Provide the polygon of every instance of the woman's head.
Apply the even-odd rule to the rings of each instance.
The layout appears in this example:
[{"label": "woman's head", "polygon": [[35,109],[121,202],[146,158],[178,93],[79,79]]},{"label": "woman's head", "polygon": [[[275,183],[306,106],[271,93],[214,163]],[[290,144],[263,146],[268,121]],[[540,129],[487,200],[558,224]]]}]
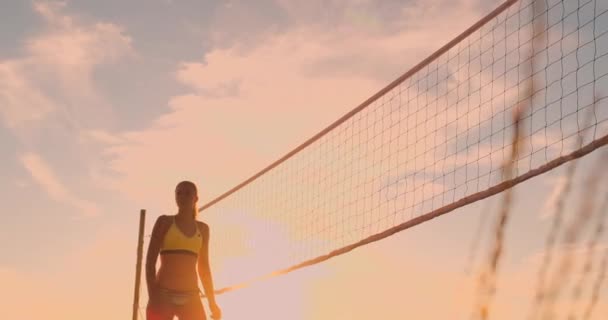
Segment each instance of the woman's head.
[{"label": "woman's head", "polygon": [[177,184],[175,191],[175,197],[176,203],[180,210],[197,210],[198,193],[196,185],[190,181],[182,181]]}]

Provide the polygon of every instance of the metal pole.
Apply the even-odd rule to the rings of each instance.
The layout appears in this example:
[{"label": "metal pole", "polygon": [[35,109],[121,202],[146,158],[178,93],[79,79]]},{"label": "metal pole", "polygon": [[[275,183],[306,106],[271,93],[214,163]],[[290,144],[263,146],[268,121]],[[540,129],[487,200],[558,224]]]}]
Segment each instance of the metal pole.
[{"label": "metal pole", "polygon": [[135,280],[134,297],[132,319],[134,320],[138,320],[139,298],[140,287],[141,271],[143,251],[143,240],[145,220],[146,210],[141,208],[140,212],[139,231],[137,251],[136,271]]}]

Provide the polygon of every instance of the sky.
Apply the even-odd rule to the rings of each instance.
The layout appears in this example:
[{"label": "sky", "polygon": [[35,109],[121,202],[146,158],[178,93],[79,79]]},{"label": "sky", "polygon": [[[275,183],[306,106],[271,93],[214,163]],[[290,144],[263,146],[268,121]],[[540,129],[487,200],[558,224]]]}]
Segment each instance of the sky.
[{"label": "sky", "polygon": [[[139,209],[147,209],[147,231],[156,217],[174,212],[173,190],[176,183],[187,178],[199,184],[201,204],[225,192],[329,125],[499,5],[499,0],[317,1],[260,0],[255,2],[174,0],[128,1],[69,1],[61,2],[0,0],[0,133],[3,210],[0,238],[5,252],[0,258],[0,281],[5,289],[0,304],[6,319],[117,319],[131,316]],[[476,253],[474,263],[480,263],[492,236],[488,231],[500,200],[498,195],[321,264],[217,297],[226,319],[249,317],[275,319],[466,319],[472,310],[476,283],[475,272],[467,272],[471,252]],[[515,187],[515,203],[506,238],[507,245],[495,303],[495,319],[521,318],[529,307],[546,234],[551,222],[548,212],[564,174],[564,166]],[[214,242],[212,225],[212,268],[217,275],[216,288],[231,284],[234,274],[250,274],[264,269],[263,261],[227,268],[220,259],[228,243]],[[597,151],[581,161],[573,189],[580,192],[597,159]],[[470,249],[483,213],[491,216],[484,228],[481,250]],[[259,231],[255,218],[245,216],[238,221],[244,232]],[[560,249],[559,256],[571,253],[583,256],[587,253],[578,247]],[[608,312],[605,299],[596,306],[595,319]],[[575,197],[567,212],[571,218],[580,201]],[[264,241],[282,241],[276,232],[269,232]],[[608,244],[604,234],[597,252]]]}]

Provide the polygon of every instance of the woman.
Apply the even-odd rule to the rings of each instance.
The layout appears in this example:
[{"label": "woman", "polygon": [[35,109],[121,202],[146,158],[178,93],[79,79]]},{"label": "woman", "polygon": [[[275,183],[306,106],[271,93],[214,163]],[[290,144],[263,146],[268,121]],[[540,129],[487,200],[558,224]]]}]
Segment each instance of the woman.
[{"label": "woman", "polygon": [[[163,215],[158,218],[154,225],[148,249],[146,263],[146,276],[149,298],[147,309],[147,320],[171,320],[175,315],[180,320],[206,320],[206,314],[202,304],[198,282],[199,274],[207,297],[211,311],[211,319],[221,319],[221,311],[216,302],[209,262],[209,239],[210,235],[209,226],[202,222],[196,221],[198,195],[196,185],[189,181],[181,181],[175,189],[175,199],[179,210],[176,215]],[[156,269],[156,261],[160,253],[161,265],[157,274]]]}]

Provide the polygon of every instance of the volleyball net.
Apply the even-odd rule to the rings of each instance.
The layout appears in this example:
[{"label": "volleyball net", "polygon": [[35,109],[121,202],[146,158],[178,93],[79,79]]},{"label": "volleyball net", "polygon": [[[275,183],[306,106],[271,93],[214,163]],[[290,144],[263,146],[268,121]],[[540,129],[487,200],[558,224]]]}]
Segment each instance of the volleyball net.
[{"label": "volleyball net", "polygon": [[[217,267],[216,283],[232,286],[219,288],[219,294],[240,287],[252,280],[283,273],[320,262],[500,192],[576,158],[581,157],[608,143],[608,3],[601,1],[546,0],[542,7],[533,5],[533,0],[507,1],[459,36],[327,128],[261,171],[200,209],[212,231],[212,259]],[[519,143],[521,147],[513,163],[513,175],[505,179],[502,170],[514,142],[514,110],[521,107]]]}]

